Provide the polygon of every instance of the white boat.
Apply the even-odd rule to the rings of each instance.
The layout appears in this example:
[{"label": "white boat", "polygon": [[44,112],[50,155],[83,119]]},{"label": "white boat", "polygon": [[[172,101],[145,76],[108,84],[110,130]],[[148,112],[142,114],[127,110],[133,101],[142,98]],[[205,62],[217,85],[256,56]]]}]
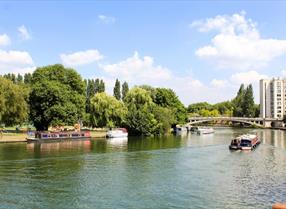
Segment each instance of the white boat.
[{"label": "white boat", "polygon": [[198,128],[197,130],[197,134],[201,135],[202,134],[210,134],[215,132],[213,128]]},{"label": "white boat", "polygon": [[128,134],[127,130],[123,128],[118,128],[120,129],[109,130],[107,133],[106,137],[111,138],[123,138],[128,136]]},{"label": "white boat", "polygon": [[243,150],[250,150],[254,149],[257,145],[259,145],[261,141],[259,139],[257,135],[253,134],[248,134],[240,136],[240,149]]}]

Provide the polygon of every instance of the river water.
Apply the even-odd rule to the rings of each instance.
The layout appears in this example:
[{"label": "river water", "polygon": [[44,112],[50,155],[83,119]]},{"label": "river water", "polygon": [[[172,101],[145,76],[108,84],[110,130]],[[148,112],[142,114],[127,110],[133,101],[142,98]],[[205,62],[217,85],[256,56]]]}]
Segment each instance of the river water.
[{"label": "river water", "polygon": [[[155,138],[130,138],[126,140],[112,140],[98,139],[81,141],[44,143],[22,143],[0,144],[0,208],[31,208],[39,209],[58,208],[68,209],[79,208],[190,208],[226,208],[230,209],[251,208],[270,208],[273,203],[286,201],[286,132],[277,130],[265,130],[217,128],[215,134],[200,136],[193,134]],[[229,151],[228,146],[232,138],[240,134],[249,132],[258,134],[262,140],[262,144],[252,152]]]}]

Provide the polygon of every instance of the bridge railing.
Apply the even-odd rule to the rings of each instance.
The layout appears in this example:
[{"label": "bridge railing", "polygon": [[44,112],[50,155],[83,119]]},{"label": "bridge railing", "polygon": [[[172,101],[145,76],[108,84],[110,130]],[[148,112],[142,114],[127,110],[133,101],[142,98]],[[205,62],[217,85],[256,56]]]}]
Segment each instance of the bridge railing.
[{"label": "bridge railing", "polygon": [[216,120],[214,119],[221,120],[233,120],[250,121],[265,121],[263,120],[270,121],[282,121],[282,119],[272,118],[255,118],[239,117],[229,117],[225,116],[219,117],[205,117],[200,116],[196,117],[191,117],[190,116],[189,121],[194,120]]}]

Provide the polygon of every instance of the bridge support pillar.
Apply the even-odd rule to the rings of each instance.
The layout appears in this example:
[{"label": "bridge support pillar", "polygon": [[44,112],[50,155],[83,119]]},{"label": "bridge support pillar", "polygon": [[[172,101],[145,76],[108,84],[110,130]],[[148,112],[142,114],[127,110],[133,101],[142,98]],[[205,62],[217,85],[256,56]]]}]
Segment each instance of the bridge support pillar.
[{"label": "bridge support pillar", "polygon": [[271,121],[265,121],[264,119],[263,123],[263,127],[266,128],[271,128]]}]

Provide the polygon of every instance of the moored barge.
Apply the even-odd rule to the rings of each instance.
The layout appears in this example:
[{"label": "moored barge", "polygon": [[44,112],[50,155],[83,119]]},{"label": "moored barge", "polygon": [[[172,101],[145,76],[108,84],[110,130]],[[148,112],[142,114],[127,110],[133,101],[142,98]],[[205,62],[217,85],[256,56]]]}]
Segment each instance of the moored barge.
[{"label": "moored barge", "polygon": [[28,137],[26,138],[28,142],[37,141],[45,141],[62,140],[68,140],[83,139],[87,139],[91,138],[90,132],[88,131],[65,131],[63,132],[40,132],[28,133]]}]

